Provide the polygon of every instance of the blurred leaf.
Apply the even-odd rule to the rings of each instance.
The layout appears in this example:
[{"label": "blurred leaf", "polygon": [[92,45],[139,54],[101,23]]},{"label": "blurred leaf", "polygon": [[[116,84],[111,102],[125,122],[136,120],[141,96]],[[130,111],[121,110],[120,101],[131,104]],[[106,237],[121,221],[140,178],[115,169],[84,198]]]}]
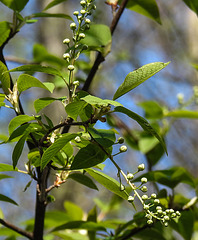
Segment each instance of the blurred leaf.
[{"label": "blurred leaf", "polygon": [[95,231],[105,231],[106,233],[106,229],[98,223],[83,221],[72,221],[57,227],[52,230],[53,231],[58,231],[68,229],[83,229]]},{"label": "blurred leaf", "polygon": [[53,228],[68,221],[71,221],[71,219],[66,212],[62,211],[47,211],[45,215],[45,228]]},{"label": "blurred leaf", "polygon": [[90,143],[85,147],[81,148],[75,156],[70,169],[73,170],[79,169],[83,169],[95,166],[100,163],[104,161],[106,158],[106,154],[102,151],[100,147],[95,144]]},{"label": "blurred leaf", "polygon": [[0,94],[0,107],[3,106],[5,106],[4,99],[5,101],[5,94],[1,93]]},{"label": "blurred leaf", "polygon": [[4,42],[8,39],[11,29],[9,23],[5,21],[1,21],[3,22],[0,22],[0,46],[2,46]]},{"label": "blurred leaf", "polygon": [[123,113],[127,115],[131,118],[133,119],[146,131],[157,138],[163,147],[166,153],[167,153],[166,145],[165,144],[164,140],[152,127],[148,122],[148,121],[143,118],[137,114],[131,111],[126,108],[122,107],[116,107],[114,110],[114,112],[119,112]]},{"label": "blurred leaf", "polygon": [[171,188],[175,188],[179,183],[184,183],[189,185],[194,188],[196,187],[193,177],[191,175],[185,168],[181,167],[173,167],[167,170],[153,171],[151,171],[142,175],[134,180],[136,182],[141,181],[142,176],[143,177],[145,177],[149,180],[147,181],[152,181],[157,182],[161,184],[165,185]]},{"label": "blurred leaf", "polygon": [[147,160],[148,160],[150,165],[153,166],[158,163],[158,162],[164,154],[165,152],[161,144],[159,142],[157,145],[148,152],[146,154]]},{"label": "blurred leaf", "polygon": [[12,178],[14,177],[10,176],[4,174],[0,174],[0,180],[7,178]]},{"label": "blurred leaf", "polygon": [[77,182],[82,184],[92,189],[98,190],[97,186],[96,185],[93,181],[92,179],[91,179],[87,176],[83,174],[79,173],[72,173],[74,174],[70,174],[68,178],[68,179],[70,178],[76,181]]},{"label": "blurred leaf", "polygon": [[0,201],[2,201],[6,202],[11,203],[18,206],[18,205],[15,201],[8,197],[4,195],[0,194]]},{"label": "blurred leaf", "polygon": [[143,137],[138,141],[138,145],[140,150],[143,154],[145,154],[154,148],[159,142],[155,137],[151,136],[149,137],[148,135],[147,137]]},{"label": "blurred leaf", "polygon": [[191,198],[191,200],[183,206],[183,210],[185,210],[191,207],[197,203],[198,202],[198,198],[196,195],[195,197]]},{"label": "blurred leaf", "polygon": [[38,13],[35,13],[30,16],[32,18],[46,17],[61,18],[67,19],[73,21],[73,20],[69,15],[61,13],[49,13],[42,12]]},{"label": "blurred leaf", "polygon": [[196,0],[183,0],[186,5],[193,11],[198,15],[198,1]]},{"label": "blurred leaf", "polygon": [[14,169],[12,165],[4,164],[5,163],[0,163],[0,172],[7,171],[18,171],[18,169],[16,168]]},{"label": "blurred leaf", "polygon": [[24,136],[22,136],[15,146],[13,151],[12,156],[13,168],[15,168],[22,153],[23,148],[27,137],[25,134]]},{"label": "blurred leaf", "polygon": [[54,68],[50,67],[49,67],[38,65],[32,64],[34,65],[25,65],[9,70],[9,72],[25,71],[28,72],[41,72],[52,75],[62,77],[60,78],[64,79],[63,74],[62,76],[61,72]]},{"label": "blurred leaf", "polygon": [[77,117],[83,112],[85,107],[86,107],[88,103],[84,101],[78,101],[76,102],[72,102],[68,104],[65,108],[66,111],[69,117],[74,118],[72,119],[77,120]]},{"label": "blurred leaf", "polygon": [[1,82],[4,93],[7,95],[9,94],[10,82],[10,77],[8,72],[6,71],[8,70],[6,66],[0,61],[0,82]]},{"label": "blurred leaf", "polygon": [[[96,224],[97,220],[97,210],[95,205],[94,208],[91,209],[88,214],[87,221],[95,222]],[[95,240],[96,238],[96,231],[88,231],[88,234],[89,240]]]},{"label": "blurred leaf", "polygon": [[84,216],[83,210],[77,205],[72,202],[66,201],[64,203],[64,207],[68,216],[69,216],[72,221],[76,221],[84,219],[83,218],[83,214]]},{"label": "blurred leaf", "polygon": [[128,194],[125,190],[123,191],[120,190],[120,183],[114,179],[107,175],[103,173],[93,169],[86,169],[86,170],[89,174],[90,175],[98,182],[106,188],[112,192],[116,194],[122,198],[126,200],[128,199]]},{"label": "blurred leaf", "polygon": [[134,1],[129,1],[128,5],[127,3],[127,8],[138,13],[143,15],[153,20],[154,20],[160,24],[161,24],[161,21],[159,12],[157,4],[155,0],[132,0]]},{"label": "blurred leaf", "polygon": [[192,211],[182,211],[179,220],[177,222],[173,221],[170,222],[170,226],[176,231],[186,240],[190,240],[192,239],[194,223],[195,219],[195,213]]},{"label": "blurred leaf", "polygon": [[89,133],[94,139],[94,140],[104,147],[107,148],[111,146],[115,143],[116,138],[115,136],[115,132],[111,130],[99,129],[97,129],[89,127],[88,129],[87,129]]},{"label": "blurred leaf", "polygon": [[8,128],[8,129],[10,136],[14,130],[19,126],[30,121],[36,120],[35,119],[35,117],[33,116],[24,115],[21,115],[17,116],[10,121]]},{"label": "blurred leaf", "polygon": [[63,135],[58,139],[48,148],[47,149],[44,153],[41,159],[41,168],[43,169],[52,159],[66,144],[77,136],[78,136],[78,134],[66,133],[65,134],[61,134]]},{"label": "blurred leaf", "polygon": [[36,78],[27,74],[21,74],[18,79],[17,81],[17,85],[19,93],[20,93],[32,87],[37,87],[45,89],[49,91],[50,91],[45,85]]},{"label": "blurred leaf", "polygon": [[130,91],[141,84],[148,79],[167,66],[170,62],[164,63],[160,62],[157,62],[153,63],[147,64],[138,69],[131,72],[127,75],[124,81],[119,87],[114,95],[113,100],[114,100],[129,92]]},{"label": "blurred leaf", "polygon": [[184,118],[197,119],[198,117],[198,112],[194,111],[186,110],[181,110],[177,109],[179,110],[174,110],[166,113],[164,116],[165,117],[171,117],[180,118]]},{"label": "blurred leaf", "polygon": [[24,192],[31,186],[32,180],[30,180],[26,185],[23,191]]},{"label": "blurred leaf", "polygon": [[0,0],[0,2],[1,2],[5,5],[11,9],[15,11],[19,11],[18,12],[22,11],[24,7],[25,7],[29,0],[19,0],[21,1],[17,0]]},{"label": "blurred leaf", "polygon": [[48,9],[53,7],[63,2],[66,2],[68,0],[54,0],[52,1],[46,6],[44,10],[48,10]]},{"label": "blurred leaf", "polygon": [[138,105],[144,109],[145,113],[145,117],[148,119],[158,119],[163,117],[163,109],[158,102],[152,101],[145,101],[138,104]]}]

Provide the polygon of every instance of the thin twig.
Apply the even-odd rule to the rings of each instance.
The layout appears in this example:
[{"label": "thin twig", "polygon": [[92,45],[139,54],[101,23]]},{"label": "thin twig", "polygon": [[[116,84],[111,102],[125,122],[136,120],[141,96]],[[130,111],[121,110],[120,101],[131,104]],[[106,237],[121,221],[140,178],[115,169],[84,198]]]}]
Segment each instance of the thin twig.
[{"label": "thin twig", "polygon": [[35,239],[33,238],[33,234],[22,229],[17,227],[17,226],[14,225],[10,223],[9,222],[2,219],[0,219],[0,223],[6,227],[13,230],[14,231],[25,237],[26,237],[31,240]]}]

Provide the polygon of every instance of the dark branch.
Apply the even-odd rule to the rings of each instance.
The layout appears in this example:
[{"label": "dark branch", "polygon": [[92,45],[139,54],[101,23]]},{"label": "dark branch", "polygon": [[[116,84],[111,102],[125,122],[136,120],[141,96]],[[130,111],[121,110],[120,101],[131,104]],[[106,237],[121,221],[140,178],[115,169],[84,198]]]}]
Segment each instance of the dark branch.
[{"label": "dark branch", "polygon": [[33,240],[33,234],[26,231],[22,229],[21,229],[14,225],[2,219],[0,219],[0,223],[6,227],[13,230],[14,231],[25,237],[26,237],[31,240]]}]

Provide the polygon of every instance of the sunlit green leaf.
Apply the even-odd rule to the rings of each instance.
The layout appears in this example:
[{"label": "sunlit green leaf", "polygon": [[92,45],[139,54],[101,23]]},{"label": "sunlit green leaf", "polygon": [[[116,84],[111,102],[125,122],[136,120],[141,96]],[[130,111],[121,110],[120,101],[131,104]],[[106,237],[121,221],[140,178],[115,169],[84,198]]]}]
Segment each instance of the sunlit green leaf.
[{"label": "sunlit green leaf", "polygon": [[10,77],[8,72],[5,72],[8,70],[6,66],[0,61],[0,82],[1,82],[4,93],[7,95],[9,94],[10,82]]},{"label": "sunlit green leaf", "polygon": [[84,101],[78,101],[76,102],[72,102],[68,104],[65,108],[66,111],[69,117],[74,118],[72,119],[77,120],[77,118],[81,113],[82,115],[82,113],[84,109],[87,105],[88,103]]},{"label": "sunlit green leaf", "polygon": [[72,170],[77,169],[83,169],[95,166],[100,163],[104,161],[106,158],[106,154],[102,151],[100,147],[95,144],[90,143],[90,144],[85,147],[81,148],[74,158],[71,167]]},{"label": "sunlit green leaf", "polygon": [[79,206],[74,203],[69,201],[65,201],[64,203],[64,207],[68,216],[70,217],[71,221],[75,221],[82,220],[84,214],[82,209],[79,207],[81,206]]},{"label": "sunlit green leaf", "polygon": [[14,204],[14,205],[18,205],[15,201],[8,197],[4,195],[0,194],[0,201],[2,201]]},{"label": "sunlit green leaf", "polygon": [[34,107],[36,111],[36,113],[40,112],[41,110],[53,102],[59,99],[47,97],[45,98],[40,98],[35,100],[34,103]]},{"label": "sunlit green leaf", "polygon": [[125,190],[123,191],[120,190],[120,183],[114,179],[107,175],[103,173],[93,169],[86,169],[86,170],[89,174],[91,176],[98,182],[106,188],[112,192],[116,194],[122,198],[127,200],[128,198],[128,194]]},{"label": "sunlit green leaf", "polygon": [[5,106],[4,99],[5,101],[5,94],[0,93],[0,107]]},{"label": "sunlit green leaf", "polygon": [[82,184],[92,189],[98,190],[98,189],[95,183],[87,176],[83,174],[79,173],[72,173],[74,174],[70,174],[68,178],[70,178],[81,184]]},{"label": "sunlit green leaf", "polygon": [[3,164],[5,163],[0,163],[0,172],[7,171],[18,171],[18,170],[16,167],[14,170],[13,165]]},{"label": "sunlit green leaf", "polygon": [[119,87],[114,95],[113,100],[114,100],[129,92],[130,91],[141,84],[148,79],[167,66],[170,62],[165,63],[161,62],[156,62],[148,64],[147,64],[138,69],[131,72],[127,75],[124,81]]},{"label": "sunlit green leaf", "polygon": [[0,23],[0,46],[2,46],[2,45],[8,38],[11,30],[10,27],[9,23],[5,21],[1,22]]},{"label": "sunlit green leaf", "polygon": [[63,2],[66,2],[68,0],[54,0],[52,1],[46,6],[44,10],[46,10],[55,6]]},{"label": "sunlit green leaf", "polygon": [[0,0],[0,2],[1,2],[5,5],[11,9],[15,11],[19,11],[19,12],[23,10],[24,6],[25,7],[29,0]]},{"label": "sunlit green leaf", "polygon": [[180,118],[184,118],[197,119],[198,117],[198,113],[197,111],[183,110],[177,109],[179,110],[174,110],[166,113],[165,112],[164,117],[171,117]]}]

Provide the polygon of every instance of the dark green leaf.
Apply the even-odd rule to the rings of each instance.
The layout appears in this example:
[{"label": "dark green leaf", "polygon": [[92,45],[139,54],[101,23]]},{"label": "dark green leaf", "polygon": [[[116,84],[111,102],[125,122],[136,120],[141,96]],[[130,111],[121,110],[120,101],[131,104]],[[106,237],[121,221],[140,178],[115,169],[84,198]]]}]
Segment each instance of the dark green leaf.
[{"label": "dark green leaf", "polygon": [[18,206],[18,205],[15,201],[8,197],[4,195],[0,194],[0,201],[8,202]]},{"label": "dark green leaf", "polygon": [[39,13],[35,13],[31,15],[31,18],[48,17],[59,18],[69,19],[68,20],[74,21],[73,20],[70,16],[66,14],[56,13],[49,13],[41,12]]},{"label": "dark green leaf", "polygon": [[2,22],[0,22],[0,46],[4,45],[3,44],[8,38],[11,30],[8,22],[4,21]]},{"label": "dark green leaf", "polygon": [[127,75],[124,81],[119,87],[114,95],[113,100],[114,100],[129,92],[130,91],[141,84],[148,79],[167,66],[170,62],[166,63],[158,62],[153,63],[147,64],[138,69],[131,72]]},{"label": "dark green leaf", "polygon": [[196,0],[183,0],[188,7],[198,15],[198,1]]},{"label": "dark green leaf", "polygon": [[98,182],[106,188],[112,192],[116,194],[122,198],[126,200],[128,199],[128,194],[125,190],[123,191],[120,190],[120,183],[114,179],[107,175],[103,173],[93,169],[86,169],[86,170],[89,174],[90,175]]},{"label": "dark green leaf", "polygon": [[114,112],[119,112],[123,113],[127,115],[131,118],[138,122],[139,125],[146,131],[157,138],[163,147],[166,153],[167,153],[166,145],[165,144],[164,140],[151,126],[148,122],[148,121],[144,119],[144,118],[133,112],[123,107],[116,107],[114,110]]},{"label": "dark green leaf", "polygon": [[0,180],[7,178],[12,178],[12,176],[9,176],[4,174],[0,174]]},{"label": "dark green leaf", "polygon": [[95,166],[100,163],[104,161],[106,158],[106,154],[102,151],[100,147],[95,144],[90,143],[90,144],[83,148],[81,148],[74,158],[71,167],[72,170],[79,169],[83,169]]},{"label": "dark green leaf", "polygon": [[53,7],[63,2],[68,1],[66,0],[54,0],[48,4],[45,8],[44,10],[48,10],[48,9]]},{"label": "dark green leaf", "polygon": [[5,163],[0,163],[0,172],[7,171],[18,171],[18,169],[16,168],[14,169],[12,165],[4,164]]},{"label": "dark green leaf", "polygon": [[65,133],[50,146],[44,153],[41,159],[41,168],[43,169],[52,159],[66,144],[77,136],[79,135],[77,134]]},{"label": "dark green leaf", "polygon": [[82,184],[92,189],[98,190],[97,186],[96,185],[92,180],[93,179],[91,179],[87,176],[83,174],[77,173],[72,173],[74,174],[70,174],[68,178],[70,178],[76,181],[77,182]]},{"label": "dark green leaf", "polygon": [[32,182],[32,180],[30,180],[26,185],[23,191],[24,192],[29,188]]},{"label": "dark green leaf", "polygon": [[82,221],[72,221],[57,227],[52,230],[53,231],[58,231],[68,229],[83,229],[95,231],[106,231],[106,229],[98,223]]},{"label": "dark green leaf", "polygon": [[25,143],[25,141],[27,137],[26,135],[24,136],[22,136],[15,146],[13,152],[12,156],[13,168],[15,168],[22,153],[23,148]]},{"label": "dark green leaf", "polygon": [[8,127],[9,132],[10,136],[12,132],[19,126],[30,121],[36,120],[35,119],[35,117],[33,116],[24,115],[21,115],[17,116],[11,120]]},{"label": "dark green leaf", "polygon": [[74,118],[72,119],[77,120],[77,117],[83,112],[85,107],[86,107],[88,103],[84,101],[78,101],[76,102],[72,102],[68,104],[65,108],[66,111],[69,117]]},{"label": "dark green leaf", "polygon": [[25,7],[29,0],[0,0],[1,2],[11,9],[15,11],[19,11],[18,12],[22,11],[24,7]]},{"label": "dark green leaf", "polygon": [[43,66],[39,65],[26,65],[22,66],[9,70],[9,72],[25,71],[28,72],[41,72],[52,75],[62,77],[60,78],[64,79],[63,74],[62,76],[61,72],[54,68],[50,67]]},{"label": "dark green leaf", "polygon": [[20,93],[32,87],[37,87],[45,89],[49,91],[50,91],[45,85],[36,78],[27,74],[21,74],[18,79],[17,81],[17,85],[19,93]]},{"label": "dark green leaf", "polygon": [[0,61],[0,82],[1,82],[4,93],[7,95],[9,94],[10,82],[10,77],[8,72],[5,72],[8,70],[6,66]]},{"label": "dark green leaf", "polygon": [[197,119],[198,117],[198,112],[196,111],[184,110],[180,109],[182,110],[178,109],[180,110],[174,110],[166,113],[164,116],[167,117],[183,118]]},{"label": "dark green leaf", "polygon": [[129,1],[127,5],[127,8],[138,13],[143,15],[149,18],[154,20],[160,24],[161,24],[161,21],[159,12],[157,4],[155,0],[132,0],[134,1]]},{"label": "dark green leaf", "polygon": [[161,184],[165,185],[171,188],[175,188],[179,183],[184,183],[189,185],[194,188],[195,188],[195,183],[193,178],[191,175],[185,168],[181,167],[173,167],[167,170],[153,171],[152,171],[142,175],[134,180],[136,181],[140,181],[142,177],[144,177],[148,178],[148,181],[152,181],[157,182]]},{"label": "dark green leaf", "polygon": [[101,145],[104,147],[108,148],[108,147],[112,146],[115,142],[116,139],[114,131],[110,130],[98,129],[98,130],[94,128],[90,128],[92,127],[88,128],[88,131],[90,134],[95,140],[96,141]]}]

